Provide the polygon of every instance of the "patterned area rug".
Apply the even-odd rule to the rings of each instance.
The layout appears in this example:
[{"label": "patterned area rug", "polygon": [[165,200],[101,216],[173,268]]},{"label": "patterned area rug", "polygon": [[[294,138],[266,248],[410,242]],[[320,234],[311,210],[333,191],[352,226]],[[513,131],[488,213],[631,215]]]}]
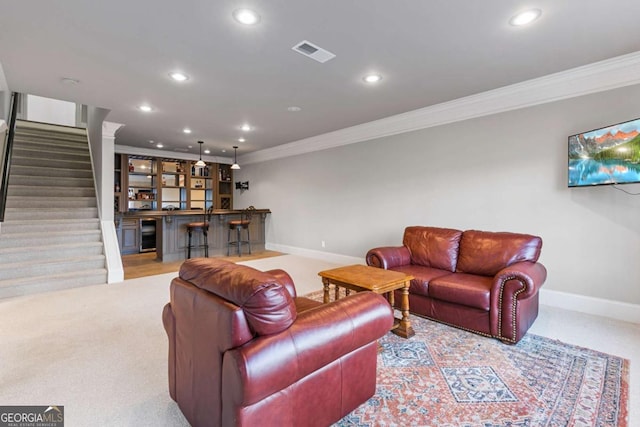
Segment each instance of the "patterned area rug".
[{"label": "patterned area rug", "polygon": [[412,315],[411,320],[417,335],[407,340],[389,332],[380,341],[382,349],[378,356],[377,390],[373,397],[339,422],[335,426],[415,426],[460,427],[613,426],[627,427],[629,360],[528,333],[517,345],[507,345],[497,340],[477,335]]}]

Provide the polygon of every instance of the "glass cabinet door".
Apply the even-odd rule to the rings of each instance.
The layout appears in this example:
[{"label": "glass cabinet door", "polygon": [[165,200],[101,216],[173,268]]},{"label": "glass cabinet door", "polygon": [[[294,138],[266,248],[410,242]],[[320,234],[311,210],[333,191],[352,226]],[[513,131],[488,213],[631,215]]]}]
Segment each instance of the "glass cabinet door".
[{"label": "glass cabinet door", "polygon": [[199,167],[195,165],[195,162],[191,162],[190,167],[190,184],[189,189],[190,209],[206,209],[214,205],[214,192],[212,175],[213,169],[213,165],[208,163],[203,167]]},{"label": "glass cabinet door", "polygon": [[186,180],[187,176],[186,171],[186,162],[177,160],[173,161],[169,160],[162,160],[161,183],[162,187],[161,196],[161,207],[163,210],[174,209],[186,209],[187,205]]},{"label": "glass cabinet door", "polygon": [[128,210],[151,210],[156,209],[157,195],[157,180],[156,163],[153,159],[137,158],[130,157],[128,164]]}]

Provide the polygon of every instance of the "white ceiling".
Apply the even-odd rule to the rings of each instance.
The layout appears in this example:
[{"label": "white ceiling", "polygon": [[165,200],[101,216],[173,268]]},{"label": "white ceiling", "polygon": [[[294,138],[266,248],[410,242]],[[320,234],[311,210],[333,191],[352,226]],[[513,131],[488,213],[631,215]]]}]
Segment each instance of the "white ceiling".
[{"label": "white ceiling", "polygon": [[[106,120],[125,124],[116,135],[116,144],[146,148],[154,147],[148,141],[163,142],[165,152],[190,146],[195,154],[201,139],[214,155],[229,155],[234,144],[242,155],[580,66],[640,50],[639,0],[517,0],[330,0],[214,1],[118,0],[102,1],[68,0],[60,1],[13,1],[0,4],[0,62],[9,90],[87,104],[112,110]],[[324,65],[294,52],[291,48],[305,39],[337,55]],[[517,28],[508,24],[512,14],[533,7],[543,10],[541,18],[530,26]],[[232,12],[239,7],[251,7],[261,15],[261,22],[253,27],[241,26],[232,19]],[[361,77],[372,70],[384,75],[382,82],[367,86]],[[190,80],[178,85],[167,74],[178,69],[190,75]],[[256,128],[245,135],[247,142],[238,142],[244,121]],[[136,109],[142,102],[151,105],[155,112],[143,113]],[[80,80],[75,86],[61,83],[64,77]],[[303,108],[298,112],[288,112],[290,105]],[[193,134],[182,134],[183,127],[191,127]]]}]

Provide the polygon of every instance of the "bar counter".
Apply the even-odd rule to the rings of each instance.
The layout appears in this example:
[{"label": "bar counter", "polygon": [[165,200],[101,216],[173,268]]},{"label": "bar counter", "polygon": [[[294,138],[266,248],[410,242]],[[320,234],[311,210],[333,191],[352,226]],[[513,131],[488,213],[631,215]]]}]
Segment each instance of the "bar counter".
[{"label": "bar counter", "polygon": [[[114,218],[121,248],[121,253],[133,253],[125,249],[134,245],[140,246],[140,238],[139,225],[141,220],[155,219],[156,238],[155,243],[157,258],[164,262],[171,262],[186,259],[188,236],[186,224],[193,222],[203,222],[206,212],[202,210],[166,210],[162,211],[150,210],[139,210],[121,213]],[[208,246],[209,256],[223,256],[227,255],[228,221],[240,218],[242,210],[213,210],[208,233]],[[251,246],[251,250],[257,252],[265,250],[265,222],[267,214],[272,212],[268,209],[255,209],[249,228]],[[191,258],[204,256],[203,237],[202,232],[194,232],[192,239],[193,248],[191,252]],[[137,235],[133,236],[133,225],[138,227]],[[243,244],[243,254],[247,253],[248,247]],[[237,248],[231,247],[232,255],[237,252]],[[233,231],[230,239],[235,240],[235,231]],[[246,238],[244,229],[241,238]],[[138,239],[131,244],[133,238]],[[132,231],[127,235],[128,230]]]}]

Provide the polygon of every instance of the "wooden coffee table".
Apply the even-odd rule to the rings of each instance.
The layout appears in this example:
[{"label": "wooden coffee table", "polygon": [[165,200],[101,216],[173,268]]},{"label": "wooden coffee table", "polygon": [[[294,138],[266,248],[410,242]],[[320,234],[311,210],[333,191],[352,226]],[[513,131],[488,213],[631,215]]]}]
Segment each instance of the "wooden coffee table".
[{"label": "wooden coffee table", "polygon": [[392,331],[401,337],[408,338],[412,337],[415,333],[410,323],[409,316],[409,286],[413,276],[398,272],[362,265],[352,265],[323,271],[317,274],[322,277],[324,291],[323,302],[327,304],[330,300],[330,284],[335,285],[335,299],[339,298],[339,287],[345,288],[347,296],[351,290],[356,292],[365,291],[371,291],[386,296],[392,307],[394,303],[394,291],[398,289],[402,290],[401,310],[402,318],[396,320]]}]

